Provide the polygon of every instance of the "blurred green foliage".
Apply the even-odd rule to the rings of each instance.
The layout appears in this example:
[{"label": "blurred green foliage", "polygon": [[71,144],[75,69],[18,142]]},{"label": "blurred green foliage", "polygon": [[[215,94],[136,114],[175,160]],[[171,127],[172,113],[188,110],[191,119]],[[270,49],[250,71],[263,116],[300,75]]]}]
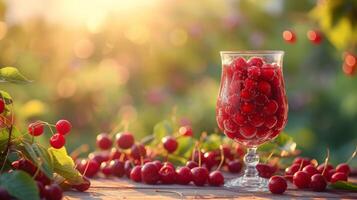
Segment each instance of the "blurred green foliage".
[{"label": "blurred green foliage", "polygon": [[[289,102],[289,120],[286,130],[294,139],[305,155],[315,156],[321,160],[327,146],[332,150],[332,161],[346,161],[357,143],[357,78],[347,77],[341,71],[343,45],[336,47],[331,35],[332,27],[322,29],[327,37],[321,45],[313,45],[306,39],[306,31],[310,29],[321,29],[317,22],[325,19],[324,12],[334,12],[334,9],[319,11],[314,2],[309,0],[293,1],[270,0],[258,1],[220,1],[216,0],[198,1],[153,1],[152,5],[140,4],[144,2],[136,0],[137,5],[128,6],[121,10],[119,0],[115,5],[119,10],[112,9],[106,10],[94,6],[90,7],[90,2],[80,5],[74,13],[56,13],[66,8],[75,10],[75,4],[65,3],[58,8],[47,4],[40,6],[45,14],[28,16],[24,14],[29,11],[14,1],[0,3],[0,66],[14,66],[35,82],[24,86],[3,85],[14,99],[18,123],[24,130],[28,122],[39,119],[53,123],[63,117],[73,122],[74,129],[67,141],[69,152],[82,143],[90,143],[94,149],[95,135],[101,132],[109,132],[123,120],[130,121],[129,129],[138,138],[151,134],[156,123],[164,119],[170,118],[174,109],[182,124],[192,124],[195,133],[206,130],[212,133],[217,127],[215,120],[215,104],[220,78],[219,50],[272,49],[280,49],[286,51],[284,62],[284,72]],[[285,44],[280,34],[286,29],[293,29],[297,35],[297,42],[293,45]],[[352,37],[356,36],[356,18],[346,18],[351,23]],[[353,40],[346,36],[344,41],[351,44]],[[16,20],[19,13],[26,16]],[[351,34],[343,29],[340,33]],[[348,6],[352,6],[351,1],[346,1]]]}]

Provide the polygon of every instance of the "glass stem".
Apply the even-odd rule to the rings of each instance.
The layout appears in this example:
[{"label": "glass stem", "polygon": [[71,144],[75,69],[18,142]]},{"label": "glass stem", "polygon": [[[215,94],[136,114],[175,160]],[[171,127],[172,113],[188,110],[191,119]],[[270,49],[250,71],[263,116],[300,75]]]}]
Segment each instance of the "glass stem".
[{"label": "glass stem", "polygon": [[244,157],[244,161],[246,166],[246,169],[244,174],[244,178],[249,178],[247,179],[253,178],[257,178],[258,176],[258,172],[256,168],[256,166],[259,162],[259,157],[257,153],[256,154],[257,147],[249,147],[251,148],[247,148],[247,152]]}]

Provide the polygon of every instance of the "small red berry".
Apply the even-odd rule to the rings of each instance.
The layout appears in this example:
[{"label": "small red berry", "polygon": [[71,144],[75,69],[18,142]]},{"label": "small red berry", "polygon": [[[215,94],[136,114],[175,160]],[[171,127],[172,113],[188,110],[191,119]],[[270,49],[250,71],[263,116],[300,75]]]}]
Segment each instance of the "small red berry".
[{"label": "small red berry", "polygon": [[264,62],[262,58],[258,57],[253,57],[249,59],[248,64],[250,66],[255,66],[260,67],[262,66]]},{"label": "small red berry", "polygon": [[203,167],[196,167],[192,169],[191,168],[192,178],[192,179],[195,185],[198,186],[202,186],[207,182],[209,175],[209,173],[207,169]]},{"label": "small red berry", "polygon": [[294,185],[301,189],[304,188],[308,188],[310,184],[311,180],[311,178],[306,172],[300,171],[298,172],[296,172],[293,177],[293,181]]},{"label": "small red berry", "polygon": [[252,79],[258,79],[261,73],[260,71],[260,67],[256,66],[252,66],[250,67],[249,67],[247,71],[248,73],[248,77]]},{"label": "small red berry", "polygon": [[165,165],[162,167],[161,168],[158,173],[159,173],[160,179],[163,184],[171,184],[175,183],[177,174],[176,173],[174,168],[173,168],[169,165]]},{"label": "small red berry", "polygon": [[155,184],[160,180],[160,176],[158,171],[159,171],[156,166],[156,165],[150,162],[145,164],[144,164],[142,168],[141,169],[141,177],[143,182],[149,184]]},{"label": "small red berry", "polygon": [[160,162],[162,161],[157,160],[152,161],[153,164],[155,164],[159,171],[163,166],[164,165]]},{"label": "small red berry", "polygon": [[102,162],[100,166],[100,169],[103,175],[104,174],[106,176],[110,176],[112,173],[111,166],[110,168],[109,162]]},{"label": "small red berry", "polygon": [[167,137],[162,138],[162,142],[164,147],[168,152],[168,153],[172,153],[176,150],[178,146],[178,142],[177,141],[174,137],[169,136],[165,136]]},{"label": "small red berry", "polygon": [[[318,172],[321,173],[324,171],[325,165],[324,164],[320,164],[317,168]],[[330,171],[331,170],[335,168],[330,164],[327,164],[325,171],[326,172]]]},{"label": "small red berry", "polygon": [[5,103],[1,98],[0,100],[0,114],[4,112],[5,110]]},{"label": "small red berry", "polygon": [[58,149],[62,148],[65,144],[66,141],[65,140],[64,136],[61,134],[57,133],[53,135],[50,139],[50,145],[54,148]]},{"label": "small red berry", "polygon": [[175,169],[175,167],[172,163],[167,161],[168,162],[164,162],[163,165],[164,166],[168,166],[174,169]]},{"label": "small red berry", "polygon": [[120,177],[124,176],[125,172],[124,166],[124,162],[117,159],[116,160],[112,160],[110,163],[111,172],[114,176],[119,177]]},{"label": "small red berry", "polygon": [[176,170],[177,174],[177,183],[180,184],[185,185],[189,184],[192,180],[192,176],[191,169],[187,167],[181,167]]},{"label": "small red berry", "polygon": [[191,169],[196,168],[194,167],[198,167],[198,163],[194,161],[187,161],[186,166],[187,167]]},{"label": "small red berry", "polygon": [[344,173],[340,172],[338,172],[334,173],[331,177],[331,178],[330,182],[333,183],[337,182],[338,181],[346,181],[348,180],[348,176]]},{"label": "small red berry", "polygon": [[258,163],[256,166],[256,168],[258,172],[260,177],[266,178],[270,178],[275,173],[276,169],[274,166],[268,164]]},{"label": "small red berry", "polygon": [[211,186],[220,186],[224,184],[224,177],[220,171],[216,170],[216,171],[211,172],[209,175],[208,181]]},{"label": "small red berry", "polygon": [[60,186],[59,185],[54,183],[55,184],[47,185],[45,187],[45,194],[46,200],[61,200],[63,196],[63,192]]},{"label": "small red berry", "polygon": [[109,161],[110,159],[108,154],[109,153],[104,151],[102,152],[93,152],[88,155],[88,158],[92,160],[94,160],[98,162],[98,164],[101,164],[102,162]]},{"label": "small red berry", "polygon": [[310,177],[314,175],[319,173],[317,169],[311,164],[310,164],[306,166],[305,166],[302,171],[306,172]]},{"label": "small red berry", "polygon": [[350,166],[346,163],[343,163],[339,164],[336,168],[336,172],[340,172],[344,173],[348,176],[350,174],[351,170]]},{"label": "small red berry", "polygon": [[311,177],[311,179],[310,188],[314,191],[320,192],[325,190],[327,185],[327,183],[325,177],[320,174],[316,174]]},{"label": "small red berry", "polygon": [[296,37],[295,33],[289,30],[285,30],[283,33],[283,39],[288,43],[295,43],[296,39]]},{"label": "small red berry", "polygon": [[130,179],[136,182],[141,182],[142,179],[141,174],[141,168],[143,167],[139,166],[135,166],[134,169],[133,167],[130,173]]},{"label": "small red berry", "polygon": [[302,162],[302,167],[304,167],[310,164],[311,163],[311,159],[310,159],[306,157],[296,157],[293,162],[295,164],[299,164],[299,166]]},{"label": "small red berry", "polygon": [[[126,153],[122,152],[118,149],[114,147],[113,147],[110,152],[110,154],[109,159],[112,160],[116,159],[120,159],[122,154],[124,153],[124,154]],[[125,160],[127,159],[125,154],[124,156],[124,160]]]},{"label": "small red berry", "polygon": [[269,82],[265,81],[260,81],[258,84],[258,89],[261,93],[266,95],[269,96],[271,95],[271,86]]},{"label": "small red berry", "polygon": [[344,73],[349,76],[353,76],[355,74],[357,66],[357,57],[351,53],[350,52],[346,52],[344,57],[344,61],[343,68],[342,68]]},{"label": "small red berry", "polygon": [[292,176],[298,171],[299,171],[300,167],[300,165],[298,164],[294,164],[289,167],[285,169],[285,175]]},{"label": "small red berry", "polygon": [[189,126],[182,126],[184,127],[180,127],[179,131],[180,135],[187,136],[191,137],[193,134],[192,128]]},{"label": "small red berry", "polygon": [[97,135],[96,139],[96,143],[97,147],[101,149],[102,150],[107,150],[111,148],[112,146],[112,141],[109,135],[105,133],[100,133],[102,134]]},{"label": "small red berry", "polygon": [[44,127],[42,123],[40,122],[35,122],[30,124],[29,124],[28,128],[29,134],[34,136],[38,136],[42,134],[44,130]]},{"label": "small red berry", "polygon": [[140,160],[141,157],[145,157],[146,155],[146,150],[144,145],[140,144],[134,144],[133,146],[132,144],[131,150],[131,154],[130,154],[132,158],[136,160]]},{"label": "small red berry", "polygon": [[130,160],[126,160],[124,164],[124,167],[125,173],[128,179],[129,177],[130,179],[130,174],[132,170],[133,166],[132,162]]},{"label": "small red berry", "polygon": [[317,45],[321,43],[322,39],[322,34],[318,31],[313,30],[309,30],[307,33],[307,36],[308,38],[312,43]]},{"label": "small red berry", "polygon": [[85,159],[81,161],[78,167],[78,169],[83,175],[88,177],[90,178],[96,175],[100,169],[100,164],[96,161],[91,159],[87,160],[86,161]]},{"label": "small red berry", "polygon": [[71,123],[69,121],[62,119],[63,120],[59,120],[56,124],[56,129],[58,133],[64,135],[70,132],[70,131],[72,127]]},{"label": "small red berry", "polygon": [[88,178],[84,177],[83,176],[84,182],[78,185],[73,185],[73,188],[81,192],[83,192],[89,189],[91,184],[90,180]]},{"label": "small red berry", "polygon": [[281,176],[272,176],[269,180],[268,186],[271,193],[276,194],[282,194],[286,191],[287,187],[287,183],[285,179]]},{"label": "small red berry", "polygon": [[228,167],[229,172],[234,173],[240,173],[242,168],[242,164],[241,161],[237,160],[232,160],[234,161],[229,161],[227,165]]},{"label": "small red berry", "polygon": [[116,142],[119,148],[125,149],[129,149],[134,143],[134,139],[133,135],[129,132],[123,132],[116,134]]}]

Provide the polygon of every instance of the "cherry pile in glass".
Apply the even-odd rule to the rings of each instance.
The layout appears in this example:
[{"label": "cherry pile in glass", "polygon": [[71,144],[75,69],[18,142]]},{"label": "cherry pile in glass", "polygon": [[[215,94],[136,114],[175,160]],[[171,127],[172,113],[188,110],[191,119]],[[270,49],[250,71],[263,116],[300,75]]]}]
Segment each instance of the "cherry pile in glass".
[{"label": "cherry pile in glass", "polygon": [[288,108],[286,96],[284,88],[284,82],[282,74],[282,67],[275,63],[266,63],[263,58],[253,57],[247,61],[241,57],[237,57],[228,65],[223,66],[221,82],[222,81],[217,103],[216,112],[216,117],[219,127],[228,137],[237,141],[247,146],[257,146],[276,137],[284,128],[287,121],[287,114]]}]

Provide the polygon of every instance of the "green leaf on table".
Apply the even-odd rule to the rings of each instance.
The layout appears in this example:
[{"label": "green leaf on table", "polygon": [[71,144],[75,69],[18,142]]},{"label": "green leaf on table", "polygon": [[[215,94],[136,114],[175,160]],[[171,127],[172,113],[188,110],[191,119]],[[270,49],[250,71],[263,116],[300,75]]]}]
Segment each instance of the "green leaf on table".
[{"label": "green leaf on table", "polygon": [[353,183],[345,181],[338,181],[334,183],[332,183],[328,186],[332,187],[330,188],[339,189],[351,191],[357,191],[357,184],[355,183]]},{"label": "green leaf on table", "polygon": [[20,170],[16,170],[11,173],[5,173],[0,176],[0,186],[6,189],[10,195],[20,200],[39,200],[39,192],[37,186],[37,185],[30,175],[27,174],[27,173]]},{"label": "green leaf on table", "polygon": [[0,81],[5,82],[16,83],[27,83],[32,82],[26,78],[26,77],[21,74],[17,68],[11,67],[5,67],[0,69]]},{"label": "green leaf on table", "polygon": [[23,143],[25,150],[29,157],[35,165],[39,167],[42,172],[49,178],[52,179],[53,177],[53,159],[46,149],[45,149],[37,144],[36,143],[30,144],[28,142],[24,141]]},{"label": "green leaf on table", "polygon": [[5,103],[6,105],[7,103],[7,105],[12,103],[12,97],[9,95],[10,94],[2,90],[0,90],[0,99],[3,99]]},{"label": "green leaf on table", "polygon": [[66,150],[64,146],[63,148],[57,149],[50,147],[48,150],[49,154],[53,157],[53,164],[54,172],[55,172],[64,178],[71,184],[81,184],[83,181],[82,175],[75,168],[75,164],[71,157],[69,156],[68,155]]},{"label": "green leaf on table", "polygon": [[173,133],[173,126],[172,122],[168,121],[169,120],[164,120],[155,125],[153,131],[154,139],[151,144],[154,145],[156,145],[160,143],[162,138]]}]

